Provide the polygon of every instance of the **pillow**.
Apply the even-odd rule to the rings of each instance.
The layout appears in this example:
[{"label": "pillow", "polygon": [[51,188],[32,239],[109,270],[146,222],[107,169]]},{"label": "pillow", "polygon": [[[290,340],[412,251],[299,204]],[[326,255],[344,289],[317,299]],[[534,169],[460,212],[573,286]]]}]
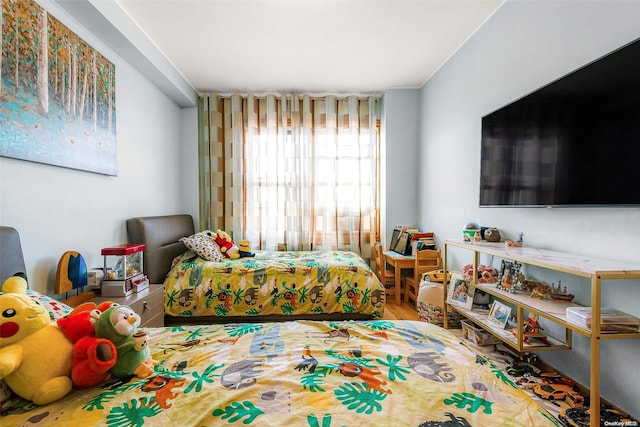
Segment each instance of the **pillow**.
[{"label": "pillow", "polygon": [[31,298],[37,300],[42,304],[49,313],[50,318],[53,323],[58,319],[65,316],[71,312],[73,308],[62,302],[33,290],[27,289],[27,295]]},{"label": "pillow", "polygon": [[[27,289],[27,295],[32,299],[39,301],[44,308],[48,311],[51,321],[54,322],[58,319],[65,316],[71,312],[73,308],[62,302],[48,296],[40,293],[34,290]],[[1,290],[0,294],[2,294]]]},{"label": "pillow", "polygon": [[212,237],[215,233],[205,229],[204,231],[179,239],[186,247],[194,251],[202,258],[206,260],[218,262],[224,260],[224,256],[223,256],[219,246]]}]

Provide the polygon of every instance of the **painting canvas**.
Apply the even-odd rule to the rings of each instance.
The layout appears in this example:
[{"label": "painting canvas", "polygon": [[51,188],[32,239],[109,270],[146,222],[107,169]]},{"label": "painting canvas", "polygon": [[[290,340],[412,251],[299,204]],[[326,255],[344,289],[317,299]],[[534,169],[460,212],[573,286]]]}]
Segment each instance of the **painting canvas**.
[{"label": "painting canvas", "polygon": [[2,28],[0,74],[0,156],[14,158],[110,175],[117,175],[116,105],[115,100],[115,66],[79,37],[32,0],[2,1],[4,19],[0,23]]}]

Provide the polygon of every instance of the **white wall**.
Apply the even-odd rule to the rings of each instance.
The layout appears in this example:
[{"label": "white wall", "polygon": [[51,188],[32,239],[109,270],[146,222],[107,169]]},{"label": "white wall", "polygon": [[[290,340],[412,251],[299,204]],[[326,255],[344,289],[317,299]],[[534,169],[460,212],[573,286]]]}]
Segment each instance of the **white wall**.
[{"label": "white wall", "polygon": [[[478,208],[481,117],[603,55],[635,39],[640,37],[640,2],[610,1],[557,1],[534,2],[509,0],[421,90],[420,114],[420,160],[425,167],[419,168],[420,194],[419,225],[424,228],[433,228],[439,238],[459,238],[464,224],[470,221],[499,228],[505,238],[516,239],[519,232],[523,232],[526,245],[593,256],[640,263],[640,241],[636,230],[640,221],[640,208]],[[636,416],[640,416],[640,373],[636,355],[640,353],[640,340],[607,340],[602,343],[601,394]],[[574,333],[574,351],[543,353],[543,359],[588,386],[589,343],[582,337]],[[640,316],[640,280],[604,284],[603,303]],[[588,282],[573,282],[567,277],[561,282],[576,289],[578,302],[589,305]],[[472,261],[468,254],[455,252],[452,256],[455,268]],[[558,276],[537,277],[557,282]]]},{"label": "white wall", "polygon": [[181,111],[181,137],[180,148],[182,155],[182,213],[186,213],[192,215],[196,231],[200,230],[199,225],[199,178],[198,147],[197,108],[183,108]]},{"label": "white wall", "polygon": [[76,33],[116,65],[116,93],[118,153],[118,177],[112,177],[13,159],[0,157],[0,224],[15,227],[20,232],[30,288],[52,295],[57,266],[60,256],[67,250],[78,250],[85,258],[89,268],[102,265],[101,248],[126,242],[125,220],[129,217],[178,213],[183,212],[183,176],[180,108],[155,86],[56,5],[42,2],[50,13]]},{"label": "white wall", "polygon": [[384,91],[381,116],[381,158],[383,158],[381,179],[382,189],[381,206],[385,207],[382,215],[381,230],[381,238],[383,247],[387,247],[395,225],[414,225],[418,224],[417,209],[417,203],[419,192],[418,170],[419,166],[416,157],[419,147],[418,136],[419,110],[419,89],[393,89]]}]

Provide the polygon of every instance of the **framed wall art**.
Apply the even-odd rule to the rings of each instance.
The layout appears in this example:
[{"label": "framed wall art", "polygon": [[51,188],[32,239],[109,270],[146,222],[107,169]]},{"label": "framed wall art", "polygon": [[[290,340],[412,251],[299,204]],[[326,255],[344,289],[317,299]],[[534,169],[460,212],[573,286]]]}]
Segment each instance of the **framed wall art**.
[{"label": "framed wall art", "polygon": [[117,163],[115,66],[103,56],[33,0],[4,2],[1,47],[0,104],[0,156],[110,175],[117,175]]}]

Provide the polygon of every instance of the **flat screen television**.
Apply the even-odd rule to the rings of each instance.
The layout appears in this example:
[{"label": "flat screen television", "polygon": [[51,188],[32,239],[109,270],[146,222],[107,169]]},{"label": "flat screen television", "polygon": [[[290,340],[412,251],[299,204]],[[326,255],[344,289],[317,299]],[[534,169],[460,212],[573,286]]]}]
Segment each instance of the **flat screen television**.
[{"label": "flat screen television", "polygon": [[478,204],[482,207],[511,206],[551,207],[574,206],[640,206],[640,38],[599,59],[482,118],[480,195]]}]

